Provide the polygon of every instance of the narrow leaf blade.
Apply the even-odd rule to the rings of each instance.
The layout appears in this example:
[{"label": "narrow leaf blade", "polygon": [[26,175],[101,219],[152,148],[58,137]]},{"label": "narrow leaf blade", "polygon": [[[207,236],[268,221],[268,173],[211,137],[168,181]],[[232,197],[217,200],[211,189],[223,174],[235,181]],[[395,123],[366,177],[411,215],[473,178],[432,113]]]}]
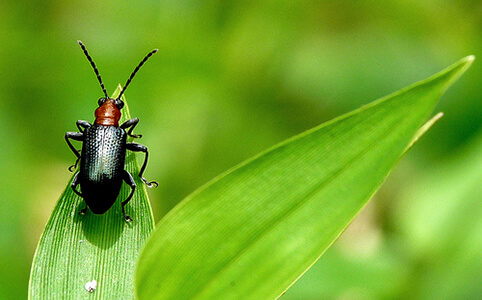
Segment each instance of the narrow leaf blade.
[{"label": "narrow leaf blade", "polygon": [[[137,185],[136,192],[126,208],[126,213],[133,218],[133,222],[127,224],[124,220],[119,199],[125,199],[130,192],[130,188],[124,183],[118,200],[110,210],[102,215],[94,215],[89,211],[83,216],[78,213],[85,205],[82,199],[72,192],[69,184],[60,198],[45,228],[36,251],[31,271],[29,289],[29,299],[134,299],[133,275],[135,264],[141,248],[154,228],[154,221],[145,186],[138,176],[139,167],[134,154],[129,151],[126,160],[126,168],[133,176]],[[98,283],[96,290],[91,294],[86,290],[85,285],[94,280]],[[130,114],[124,97],[125,105],[121,121],[129,120]],[[120,85],[113,96],[120,94]]]},{"label": "narrow leaf blade", "polygon": [[371,197],[409,146],[423,131],[419,131],[442,94],[471,64],[473,57],[468,57],[426,80],[409,87],[290,139],[218,177],[186,198],[161,221],[141,254],[136,274],[136,292],[140,299],[267,299],[276,298],[310,267],[335,240]]}]

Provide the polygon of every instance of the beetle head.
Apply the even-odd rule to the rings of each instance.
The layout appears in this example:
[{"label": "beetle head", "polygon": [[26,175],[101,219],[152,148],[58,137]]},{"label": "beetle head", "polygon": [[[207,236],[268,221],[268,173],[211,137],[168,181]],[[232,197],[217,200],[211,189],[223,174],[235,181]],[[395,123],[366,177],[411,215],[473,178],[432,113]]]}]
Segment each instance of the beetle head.
[{"label": "beetle head", "polygon": [[100,108],[106,101],[107,100],[114,100],[114,103],[116,107],[120,110],[124,107],[124,102],[120,99],[115,99],[102,97],[98,100],[98,104]]}]

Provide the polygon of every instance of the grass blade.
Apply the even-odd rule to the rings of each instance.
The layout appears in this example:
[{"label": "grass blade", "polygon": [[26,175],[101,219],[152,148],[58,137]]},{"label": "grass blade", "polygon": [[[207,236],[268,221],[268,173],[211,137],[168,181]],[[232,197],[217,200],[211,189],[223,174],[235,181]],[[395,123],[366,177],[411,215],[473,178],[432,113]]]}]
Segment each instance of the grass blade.
[{"label": "grass blade", "polygon": [[[135,175],[139,173],[139,166],[133,153],[128,151],[126,159],[126,169],[134,176],[137,186],[136,192],[126,208],[126,213],[134,219],[129,224],[124,221],[119,200],[105,215],[94,215],[89,211],[84,217],[78,213],[85,205],[82,199],[73,193],[69,183],[57,204],[45,228],[36,251],[31,271],[29,290],[29,299],[134,299],[133,275],[135,263],[142,246],[154,228],[154,222],[144,183]],[[95,291],[91,294],[85,289],[86,283],[94,280],[98,283]],[[118,199],[125,199],[129,193],[131,189],[124,183]],[[125,106],[123,109],[121,123],[131,117],[124,97]],[[120,85],[112,97],[120,93]]]}]

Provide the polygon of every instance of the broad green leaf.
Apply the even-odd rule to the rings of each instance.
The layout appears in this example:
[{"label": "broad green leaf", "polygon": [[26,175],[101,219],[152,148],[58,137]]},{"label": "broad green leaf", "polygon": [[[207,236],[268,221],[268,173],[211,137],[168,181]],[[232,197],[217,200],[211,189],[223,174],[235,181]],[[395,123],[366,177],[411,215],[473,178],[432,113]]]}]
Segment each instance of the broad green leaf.
[{"label": "broad green leaf", "polygon": [[[102,215],[94,215],[89,211],[83,216],[78,213],[85,205],[82,199],[73,193],[70,187],[71,179],[64,192],[60,198],[45,228],[35,254],[30,276],[29,299],[134,299],[133,277],[135,264],[141,248],[154,228],[154,221],[145,186],[138,176],[139,166],[134,153],[128,151],[126,162],[126,168],[133,176],[137,185],[136,191],[132,199],[126,206],[126,213],[134,219],[131,223],[126,223],[122,213],[119,199],[125,199],[130,192],[130,188],[124,183],[117,201],[109,211]],[[90,293],[86,290],[85,284],[94,280],[98,283],[96,290]],[[124,97],[125,106],[123,109],[121,123],[131,117]],[[114,98],[120,93],[120,85],[114,94]],[[96,100],[92,104],[96,109]],[[73,162],[76,156],[72,155]],[[70,151],[66,145],[66,151]],[[68,173],[66,168],[66,178]]]},{"label": "broad green leaf", "polygon": [[412,142],[426,130],[423,126],[441,95],[471,64],[473,57],[468,57],[428,79],[372,103],[286,141],[221,175],[186,198],[160,222],[141,254],[136,273],[136,293],[140,299],[269,299],[278,297],[321,256],[368,201]]}]

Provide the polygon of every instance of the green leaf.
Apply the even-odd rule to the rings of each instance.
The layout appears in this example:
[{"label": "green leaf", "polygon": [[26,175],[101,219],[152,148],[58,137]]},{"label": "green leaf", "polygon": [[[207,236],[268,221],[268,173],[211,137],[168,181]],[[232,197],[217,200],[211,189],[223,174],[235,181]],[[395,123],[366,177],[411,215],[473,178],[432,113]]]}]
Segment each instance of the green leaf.
[{"label": "green leaf", "polygon": [[412,142],[427,129],[420,129],[429,116],[441,95],[470,65],[474,58],[470,56],[430,78],[299,135],[280,144],[216,178],[186,198],[160,222],[141,254],[136,273],[136,293],[140,299],[269,299],[278,297],[321,256],[368,201]]},{"label": "green leaf", "polygon": [[[154,228],[154,222],[144,183],[135,175],[139,173],[139,167],[134,153],[128,151],[126,159],[126,168],[133,176],[137,185],[136,191],[130,202],[126,206],[126,213],[134,219],[131,223],[125,223],[121,208],[120,201],[116,201],[113,207],[103,215],[95,215],[88,211],[85,216],[79,215],[79,211],[85,207],[84,201],[71,190],[70,181],[58,202],[45,228],[36,251],[31,271],[29,290],[29,298],[37,299],[134,299],[133,277],[135,264],[141,248]],[[85,284],[94,280],[97,282],[97,289],[91,294],[86,290]],[[125,199],[130,192],[130,188],[124,183],[118,199]],[[131,117],[124,97],[124,105],[121,123]],[[114,93],[114,98],[120,93],[120,85]],[[65,151],[70,151],[67,146]]]}]

